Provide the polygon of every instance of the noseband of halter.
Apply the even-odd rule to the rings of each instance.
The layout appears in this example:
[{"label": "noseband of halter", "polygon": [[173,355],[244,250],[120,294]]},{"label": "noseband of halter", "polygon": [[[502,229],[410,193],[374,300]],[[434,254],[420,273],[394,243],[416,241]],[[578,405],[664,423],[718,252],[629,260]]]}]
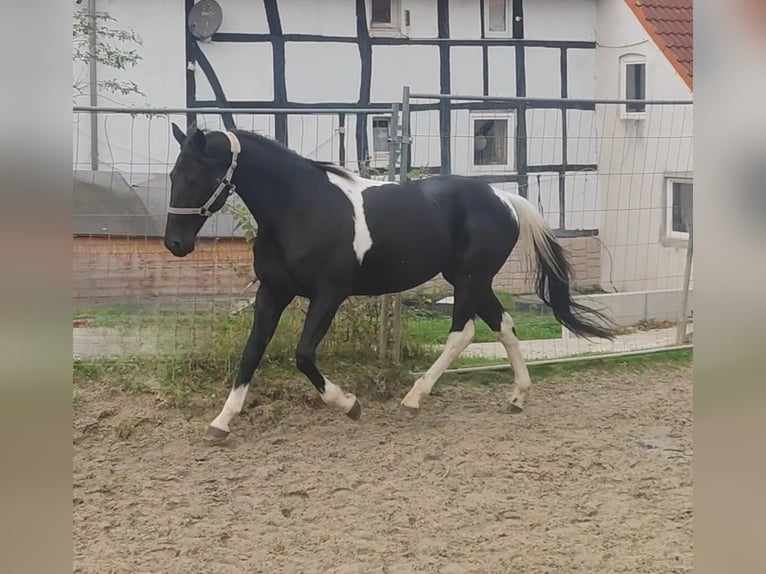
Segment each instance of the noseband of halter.
[{"label": "noseband of halter", "polygon": [[198,208],[177,207],[169,206],[167,212],[171,214],[182,215],[197,215],[205,217],[211,217],[214,213],[209,209],[223,193],[226,201],[231,193],[235,191],[236,187],[232,182],[232,178],[237,165],[237,160],[238,156],[241,151],[241,146],[239,140],[232,132],[227,131],[223,133],[229,138],[232,156],[231,163],[216,189],[204,205]]}]

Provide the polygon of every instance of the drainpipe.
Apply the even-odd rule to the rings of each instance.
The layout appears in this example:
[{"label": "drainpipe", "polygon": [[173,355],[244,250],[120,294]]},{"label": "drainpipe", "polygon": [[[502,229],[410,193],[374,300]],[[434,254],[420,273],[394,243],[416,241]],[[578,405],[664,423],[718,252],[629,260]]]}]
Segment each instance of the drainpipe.
[{"label": "drainpipe", "polygon": [[[97,23],[96,14],[96,0],[88,0],[88,11],[91,30],[89,36],[89,95],[90,105],[96,107],[98,103],[97,64],[96,56],[97,50],[97,44],[96,27]],[[98,118],[96,112],[90,112],[90,143],[91,171],[98,171],[99,164],[98,151]]]}]

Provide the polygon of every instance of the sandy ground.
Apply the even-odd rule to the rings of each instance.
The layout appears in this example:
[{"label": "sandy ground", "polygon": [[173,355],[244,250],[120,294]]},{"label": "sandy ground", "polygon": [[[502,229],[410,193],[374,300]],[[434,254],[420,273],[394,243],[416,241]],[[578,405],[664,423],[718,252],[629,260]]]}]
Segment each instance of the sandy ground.
[{"label": "sandy ground", "polygon": [[293,405],[276,417],[260,406],[237,420],[231,445],[211,448],[200,439],[212,412],[192,413],[163,407],[151,395],[131,395],[112,390],[76,387],[74,430],[74,572],[87,573],[411,573],[649,573],[691,572],[692,563],[692,369],[665,367],[627,374],[585,372],[536,384],[523,415],[507,415],[501,409],[507,385],[494,388],[442,387],[441,397],[432,395],[417,418],[403,418],[394,409],[395,403],[367,404],[358,423],[324,409]]}]

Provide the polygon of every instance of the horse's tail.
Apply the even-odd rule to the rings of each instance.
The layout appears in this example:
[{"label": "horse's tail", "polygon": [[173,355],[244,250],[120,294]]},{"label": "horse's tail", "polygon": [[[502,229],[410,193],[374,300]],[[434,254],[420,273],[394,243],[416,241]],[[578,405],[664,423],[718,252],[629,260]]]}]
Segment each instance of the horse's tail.
[{"label": "horse's tail", "polygon": [[612,322],[601,313],[574,301],[571,297],[569,288],[572,269],[565,250],[556,239],[550,227],[543,217],[532,204],[520,195],[510,193],[506,195],[516,212],[520,230],[520,241],[528,248],[533,248],[537,260],[536,273],[536,293],[552,311],[556,319],[564,326],[577,335],[586,337],[591,336],[608,339],[614,338],[616,331]]}]

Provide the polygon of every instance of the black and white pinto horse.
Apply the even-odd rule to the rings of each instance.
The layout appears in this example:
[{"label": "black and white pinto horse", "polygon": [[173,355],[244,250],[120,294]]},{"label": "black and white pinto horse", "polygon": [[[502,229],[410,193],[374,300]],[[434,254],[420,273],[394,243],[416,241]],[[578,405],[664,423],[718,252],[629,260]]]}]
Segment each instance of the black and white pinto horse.
[{"label": "black and white pinto horse", "polygon": [[193,252],[197,235],[209,216],[223,207],[229,194],[235,189],[256,221],[258,230],[253,249],[255,274],[260,283],[255,299],[253,324],[242,356],[237,377],[221,412],[208,427],[208,436],[221,440],[229,434],[231,421],[242,410],[248,386],[286,307],[297,295],[311,301],[296,352],[296,367],[313,383],[325,403],[358,421],[362,411],[358,399],[327,379],[316,366],[316,349],[326,334],[341,303],[350,296],[394,293],[412,289],[440,274],[455,288],[452,325],[442,354],[401,401],[401,406],[416,412],[441,375],[472,341],[476,315],[489,325],[505,348],[516,378],[508,410],[520,413],[531,385],[512,319],[493,293],[492,280],[520,239],[537,261],[537,293],[550,308],[558,321],[578,336],[611,338],[615,335],[610,322],[599,313],[572,301],[569,289],[571,269],[567,256],[541,215],[525,198],[496,189],[486,183],[458,176],[439,176],[400,184],[368,180],[337,166],[304,158],[275,141],[247,131],[207,132],[192,128],[188,136],[173,123],[173,132],[182,149],[170,174],[171,192],[164,243],[175,256],[183,257]]}]

